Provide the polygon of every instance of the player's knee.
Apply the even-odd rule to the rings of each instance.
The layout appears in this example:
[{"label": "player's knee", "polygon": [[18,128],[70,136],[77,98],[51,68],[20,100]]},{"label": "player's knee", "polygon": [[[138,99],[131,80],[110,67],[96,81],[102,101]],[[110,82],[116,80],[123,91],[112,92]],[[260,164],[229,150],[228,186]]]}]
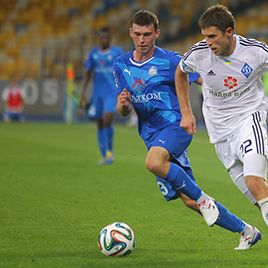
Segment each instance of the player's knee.
[{"label": "player's knee", "polygon": [[163,148],[157,147],[151,147],[147,155],[145,162],[146,168],[151,172],[157,176],[163,178],[167,175],[169,168],[170,164],[169,159],[169,154],[167,150]]},{"label": "player's knee", "polygon": [[105,113],[103,119],[103,125],[104,127],[108,127],[112,125],[113,117],[113,113]]},{"label": "player's knee", "polygon": [[151,172],[154,174],[158,175],[161,171],[162,165],[161,161],[158,160],[160,159],[149,157],[147,157],[145,161],[146,168]]},{"label": "player's knee", "polygon": [[105,121],[104,119],[103,123],[103,127],[106,128],[111,126],[112,125],[112,121],[111,120],[107,120]]},{"label": "player's knee", "polygon": [[230,172],[231,176],[231,178],[240,191],[254,204],[256,203],[256,199],[255,198],[252,194],[248,187],[244,178],[243,172],[242,169],[241,170],[239,166],[238,168],[232,169],[232,172]]}]

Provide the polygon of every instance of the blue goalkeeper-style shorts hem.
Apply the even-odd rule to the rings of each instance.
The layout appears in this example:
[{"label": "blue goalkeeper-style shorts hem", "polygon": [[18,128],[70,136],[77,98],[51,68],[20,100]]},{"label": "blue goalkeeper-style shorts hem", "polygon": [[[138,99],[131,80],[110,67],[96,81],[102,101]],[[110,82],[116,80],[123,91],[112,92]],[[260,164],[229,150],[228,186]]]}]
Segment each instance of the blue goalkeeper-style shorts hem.
[{"label": "blue goalkeeper-style shorts hem", "polygon": [[103,118],[103,115],[106,113],[114,113],[116,110],[117,97],[113,95],[111,96],[93,96],[91,106],[91,111],[94,111],[94,114],[91,114],[91,117],[98,119]]},{"label": "blue goalkeeper-style shorts hem", "polygon": [[[189,134],[183,129],[179,126],[172,126],[156,131],[148,140],[144,141],[146,145],[148,150],[154,146],[162,147],[166,149],[169,153],[171,157],[171,162],[176,164],[183,168],[186,173],[188,174],[191,179],[195,181],[190,164],[189,158],[188,157],[188,153],[187,149],[192,139],[192,135]],[[159,188],[164,197],[168,201],[173,200],[179,198],[179,192],[172,188],[172,186],[165,180],[159,177],[155,177]]]},{"label": "blue goalkeeper-style shorts hem", "polygon": [[183,129],[179,126],[174,125],[158,130],[156,130],[150,137],[145,140],[144,141],[146,146],[148,150],[152,147],[155,146],[162,147],[166,149],[174,160],[179,162],[184,166],[190,165],[187,155],[188,154],[184,152],[188,150],[187,149],[192,140],[192,135],[189,134]]},{"label": "blue goalkeeper-style shorts hem", "polygon": [[25,121],[25,114],[22,112],[13,112],[5,111],[3,115],[4,120],[17,121]]}]

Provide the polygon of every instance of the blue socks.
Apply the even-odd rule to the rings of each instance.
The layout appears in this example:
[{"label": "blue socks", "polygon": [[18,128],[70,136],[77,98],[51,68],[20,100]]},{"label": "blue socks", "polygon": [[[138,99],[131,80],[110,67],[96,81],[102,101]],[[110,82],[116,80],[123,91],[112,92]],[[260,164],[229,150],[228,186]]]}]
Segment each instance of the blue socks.
[{"label": "blue socks", "polygon": [[98,129],[97,133],[98,143],[99,149],[103,158],[105,157],[106,153],[105,142],[104,133],[103,129]]},{"label": "blue socks", "polygon": [[241,233],[244,229],[246,225],[242,220],[227,210],[223,205],[218,202],[215,201],[216,204],[219,211],[219,217],[216,222],[215,224],[220,226],[224,228],[233,232],[237,232]]},{"label": "blue socks", "polygon": [[98,141],[99,149],[101,153],[102,157],[105,157],[107,152],[110,151],[112,152],[113,150],[113,132],[114,134],[113,127],[111,126],[108,127],[100,129],[99,128],[97,133],[98,139]]},{"label": "blue socks", "polygon": [[[192,199],[196,201],[202,196],[202,192],[198,185],[190,177],[184,170],[184,169],[174,163],[170,163],[170,167],[169,171],[167,175],[164,179],[171,185],[176,189],[180,191]],[[230,212],[220,203],[215,201],[215,205],[216,204],[219,211],[219,217],[215,224],[230,231],[235,232],[241,233],[244,229],[246,225],[242,220]]]},{"label": "blue socks", "polygon": [[164,179],[172,185],[175,189],[179,190],[186,195],[195,201],[199,199],[202,194],[202,192],[198,185],[192,180],[184,170],[184,169],[177,165],[171,162],[169,171],[167,175]]},{"label": "blue socks", "polygon": [[107,134],[107,145],[108,151],[113,151],[113,139],[114,131],[112,126],[108,126],[110,127],[104,128],[104,132],[105,131],[107,132],[106,136]]}]

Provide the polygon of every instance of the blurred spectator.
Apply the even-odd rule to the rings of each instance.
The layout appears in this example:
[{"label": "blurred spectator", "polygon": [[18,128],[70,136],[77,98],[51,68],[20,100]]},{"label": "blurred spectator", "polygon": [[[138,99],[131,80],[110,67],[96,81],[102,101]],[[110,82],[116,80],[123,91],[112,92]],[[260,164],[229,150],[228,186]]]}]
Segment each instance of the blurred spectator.
[{"label": "blurred spectator", "polygon": [[12,80],[10,84],[4,90],[2,94],[2,99],[3,99],[5,103],[5,107],[3,116],[4,122],[19,121],[25,121],[25,116],[23,111],[24,109],[24,93],[22,89],[18,84],[16,80]]}]

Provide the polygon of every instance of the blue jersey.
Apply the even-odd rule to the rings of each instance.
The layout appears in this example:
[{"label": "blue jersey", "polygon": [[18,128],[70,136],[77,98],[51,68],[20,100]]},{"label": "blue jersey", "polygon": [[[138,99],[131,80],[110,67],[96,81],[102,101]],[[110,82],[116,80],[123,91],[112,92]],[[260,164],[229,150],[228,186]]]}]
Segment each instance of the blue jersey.
[{"label": "blue jersey", "polygon": [[122,55],[123,51],[120,47],[111,46],[107,51],[103,51],[99,48],[93,48],[89,53],[84,65],[85,65],[85,69],[89,71],[89,70],[93,72],[93,96],[115,96],[116,94],[115,86],[113,76],[113,62],[116,57]]},{"label": "blue jersey", "polygon": [[[133,52],[129,51],[114,61],[115,80],[119,93],[125,88],[130,92],[132,104],[138,116],[139,122],[139,133],[144,141],[148,140],[155,131],[176,125],[176,126],[180,126],[181,115],[175,89],[175,81],[174,79],[176,68],[182,57],[178,53],[156,47],[154,53],[153,57],[143,62],[137,62],[133,60]],[[189,77],[190,82],[195,81],[199,78],[199,74],[190,74]]]}]

